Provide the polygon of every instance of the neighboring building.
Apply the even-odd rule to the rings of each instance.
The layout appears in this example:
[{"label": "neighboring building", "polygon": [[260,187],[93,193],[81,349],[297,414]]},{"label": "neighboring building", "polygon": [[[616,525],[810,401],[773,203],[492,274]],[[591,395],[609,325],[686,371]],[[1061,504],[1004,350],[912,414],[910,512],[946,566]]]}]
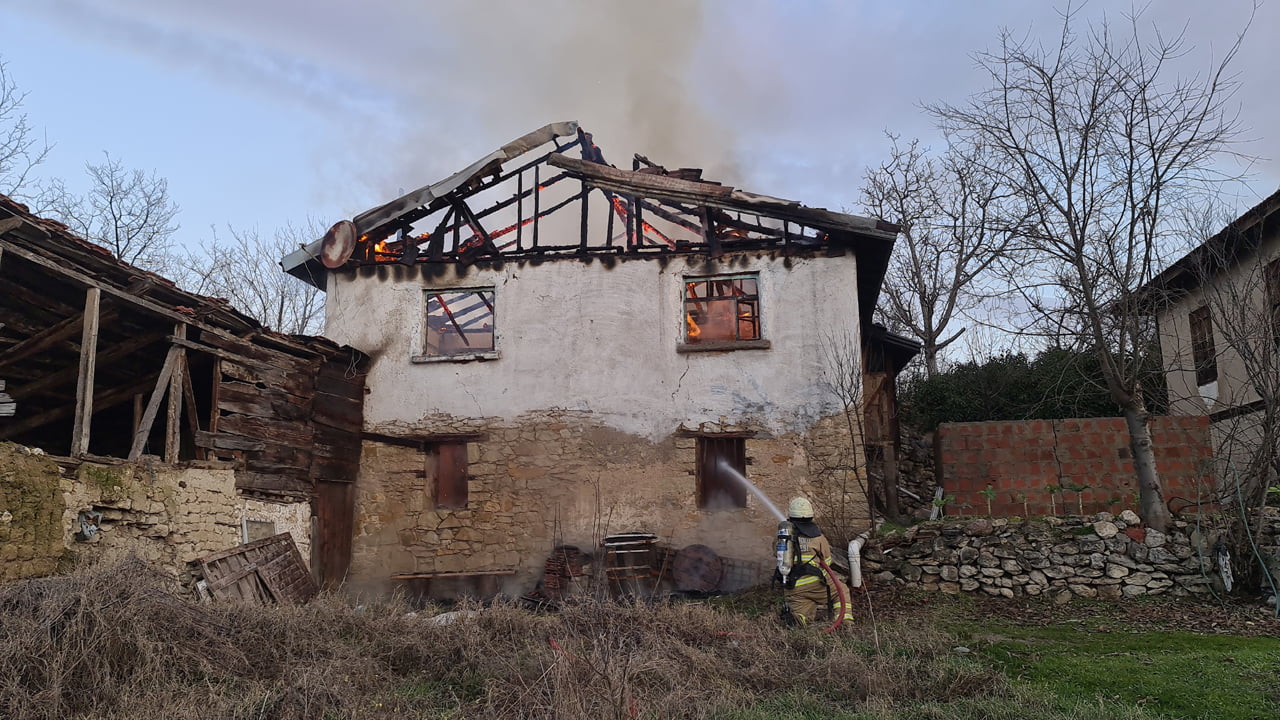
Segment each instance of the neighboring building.
[{"label": "neighboring building", "polygon": [[289,531],[304,554],[309,550],[316,577],[333,585],[345,576],[350,551],[351,487],[356,474],[363,393],[362,355],[321,338],[276,334],[220,300],[185,292],[166,279],[116,259],[106,250],[70,233],[65,225],[32,215],[25,206],[0,195],[0,383],[8,397],[0,408],[0,440],[40,449],[37,455],[0,442],[0,580],[51,573],[69,557],[119,558],[132,553],[177,572],[193,560],[275,532]]},{"label": "neighboring building", "polygon": [[[1275,436],[1268,440],[1267,426],[1275,427],[1274,415],[1280,395],[1280,259],[1280,191],[1239,217],[1151,281],[1140,291],[1155,308],[1172,414],[1205,414],[1211,419],[1216,454],[1223,462],[1218,476],[1225,479],[1250,473],[1256,476],[1266,464],[1276,462]],[[1223,482],[1225,492],[1234,492],[1235,483]],[[1261,448],[1269,448],[1269,452],[1259,455]],[[1259,460],[1265,465],[1249,467]]]},{"label": "neighboring building", "polygon": [[[874,220],[826,211],[701,180],[699,169],[666,170],[637,155],[630,172],[609,166],[589,135],[570,122],[550,125],[513,142],[453,176],[336,225],[325,239],[284,259],[285,270],[326,290],[326,335],[371,356],[364,413],[365,440],[358,482],[352,579],[379,588],[393,576],[512,574],[509,588],[529,589],[555,546],[572,545],[591,553],[603,535],[644,531],[677,548],[700,542],[726,557],[767,563],[776,518],[722,467],[736,468],[777,504],[800,492],[817,497],[823,524],[867,525],[859,479],[866,476],[861,440],[864,369],[879,389],[919,347],[879,330],[873,343],[867,334],[897,227]],[[876,402],[876,431],[892,426],[893,402]]]}]

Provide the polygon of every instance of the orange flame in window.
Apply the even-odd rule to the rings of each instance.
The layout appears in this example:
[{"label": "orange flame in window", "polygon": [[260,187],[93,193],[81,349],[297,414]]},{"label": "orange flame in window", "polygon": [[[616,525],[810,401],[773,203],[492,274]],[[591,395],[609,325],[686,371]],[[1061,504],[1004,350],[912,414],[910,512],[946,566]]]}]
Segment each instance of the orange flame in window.
[{"label": "orange flame in window", "polygon": [[700,336],[701,332],[700,328],[693,318],[692,313],[687,313],[687,319],[688,327],[687,336],[690,338],[696,338]]}]

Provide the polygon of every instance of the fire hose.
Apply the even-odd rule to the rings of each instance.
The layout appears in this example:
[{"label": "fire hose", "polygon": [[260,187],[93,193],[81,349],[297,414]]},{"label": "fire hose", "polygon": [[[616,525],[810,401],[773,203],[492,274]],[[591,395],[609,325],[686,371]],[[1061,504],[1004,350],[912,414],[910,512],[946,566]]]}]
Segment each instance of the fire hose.
[{"label": "fire hose", "polygon": [[837,595],[840,599],[838,608],[832,608],[834,619],[833,623],[827,628],[823,630],[823,634],[830,634],[841,626],[846,609],[850,607],[850,599],[845,593],[843,585],[819,553],[815,553],[814,557],[829,581],[835,587]]}]

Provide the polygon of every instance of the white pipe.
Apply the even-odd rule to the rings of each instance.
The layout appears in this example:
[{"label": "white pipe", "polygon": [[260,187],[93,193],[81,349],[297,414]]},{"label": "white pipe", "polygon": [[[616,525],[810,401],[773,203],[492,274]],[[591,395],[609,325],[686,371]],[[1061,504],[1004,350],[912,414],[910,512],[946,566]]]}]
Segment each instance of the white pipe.
[{"label": "white pipe", "polygon": [[868,533],[864,532],[850,541],[847,548],[848,561],[850,572],[850,588],[862,587],[862,579],[860,553],[863,544],[868,538]]}]

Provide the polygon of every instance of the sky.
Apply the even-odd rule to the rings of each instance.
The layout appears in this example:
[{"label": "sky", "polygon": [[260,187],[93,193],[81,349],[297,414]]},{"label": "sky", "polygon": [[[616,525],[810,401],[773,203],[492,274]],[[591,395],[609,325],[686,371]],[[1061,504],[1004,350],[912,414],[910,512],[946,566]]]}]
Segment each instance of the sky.
[{"label": "sky", "polygon": [[[412,0],[223,0],[205,3],[157,0],[0,0],[0,58],[24,92],[27,118],[55,147],[39,173],[83,190],[84,165],[110,155],[168,179],[170,194],[181,208],[179,240],[191,246],[212,237],[210,227],[269,230],[310,221],[324,227],[450,174],[488,152],[545,123],[573,119],[592,132],[612,163],[627,167],[634,151],[665,165],[705,167],[709,178],[816,206],[855,211],[863,173],[887,155],[887,132],[939,142],[923,103],[959,103],[984,85],[971,55],[995,44],[1001,26],[1027,37],[1053,39],[1063,5],[1025,0],[915,1],[725,0],[574,1]],[[1234,67],[1241,85],[1233,100],[1250,141],[1235,149],[1262,159],[1227,171],[1251,173],[1250,182],[1231,189],[1228,201],[1243,210],[1280,188],[1279,0],[1260,5]],[[1226,50],[1251,16],[1249,0],[1157,0],[1146,8],[1142,22],[1168,33],[1184,32],[1195,49],[1179,61],[1186,72],[1205,72]],[[1081,21],[1122,20],[1132,3],[1095,0],[1078,8]]]}]

